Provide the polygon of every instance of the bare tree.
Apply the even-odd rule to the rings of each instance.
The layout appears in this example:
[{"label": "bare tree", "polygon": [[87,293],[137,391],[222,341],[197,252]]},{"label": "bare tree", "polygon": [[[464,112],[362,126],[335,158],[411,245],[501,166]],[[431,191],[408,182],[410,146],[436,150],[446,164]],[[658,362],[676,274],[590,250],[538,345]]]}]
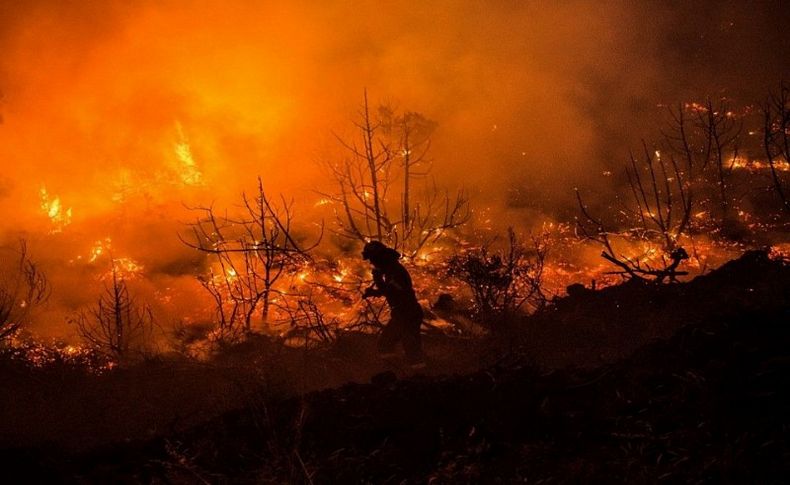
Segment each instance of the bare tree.
[{"label": "bare tree", "polygon": [[[677,270],[680,263],[689,257],[678,241],[689,226],[692,212],[692,195],[687,175],[680,167],[674,155],[670,154],[668,163],[659,151],[651,152],[643,142],[644,158],[638,159],[632,155],[625,171],[632,198],[631,203],[623,206],[620,212],[626,215],[629,222],[635,222],[636,226],[625,231],[620,231],[610,228],[601,218],[593,216],[577,189],[576,194],[581,216],[577,218],[577,227],[582,237],[600,244],[603,248],[601,256],[621,269],[615,273],[639,279],[651,277],[660,282],[666,280],[675,281],[677,276],[688,274]],[[664,252],[657,262],[650,263],[615,249],[611,236],[624,234],[643,240],[657,242]],[[687,160],[687,167],[691,168],[693,162]]]},{"label": "bare tree", "polygon": [[238,218],[226,214],[219,217],[213,207],[202,207],[194,208],[202,214],[191,226],[193,237],[192,241],[181,240],[190,247],[212,256],[217,267],[198,279],[214,300],[219,331],[222,338],[235,337],[250,332],[253,320],[259,314],[263,323],[267,322],[274,295],[286,296],[276,286],[282,276],[301,267],[309,259],[308,252],[319,244],[321,236],[309,247],[304,247],[295,239],[293,227],[293,201],[287,201],[282,197],[279,205],[272,202],[265,193],[261,179],[258,178],[257,193],[252,197],[242,194],[242,215]]},{"label": "bare tree", "polygon": [[732,109],[726,100],[715,101],[708,99],[703,103],[688,103],[669,110],[671,121],[669,130],[664,132],[665,148],[682,162],[685,177],[689,184],[687,193],[690,199],[694,199],[695,186],[703,198],[714,202],[718,207],[717,214],[711,212],[711,217],[719,221],[724,228],[728,229],[734,223],[732,207],[735,199],[733,192],[733,173],[739,153],[743,121]]},{"label": "bare tree", "polygon": [[[710,130],[700,130],[699,124],[695,124],[687,112],[687,108],[680,103],[674,110],[671,106],[668,110],[670,119],[668,130],[662,130],[664,144],[671,159],[674,171],[678,174],[683,176],[682,184],[677,187],[682,190],[680,194],[690,214],[695,203],[695,183],[710,159],[712,148],[712,139]],[[683,167],[678,170],[677,165]]]},{"label": "bare tree", "polygon": [[790,199],[788,199],[788,182],[781,177],[777,165],[782,163],[786,168],[790,162],[790,87],[783,85],[777,94],[770,95],[764,104],[762,111],[764,123],[763,132],[763,146],[770,169],[773,187],[782,204],[783,209],[790,214]]},{"label": "bare tree", "polygon": [[654,233],[663,240],[663,248],[670,252],[675,249],[678,240],[689,225],[692,208],[692,199],[689,185],[673,154],[669,156],[669,165],[665,162],[658,150],[652,154],[643,142],[644,159],[640,162],[631,154],[630,165],[625,170],[633,198],[634,207],[632,211],[639,221],[644,233]]},{"label": "bare tree", "polygon": [[[365,93],[359,121],[354,123],[359,137],[353,140],[336,137],[348,156],[340,162],[327,164],[337,186],[337,192],[323,195],[336,204],[336,217],[340,235],[362,241],[373,239],[384,241],[395,247],[408,256],[413,256],[425,245],[440,238],[448,231],[465,223],[470,218],[469,201],[466,192],[462,190],[453,195],[439,189],[430,174],[432,162],[428,156],[435,123],[415,112],[396,113],[391,107],[381,106],[373,116]],[[395,188],[399,181],[400,191]]]},{"label": "bare tree", "polygon": [[2,282],[0,282],[0,343],[14,335],[27,320],[33,308],[45,302],[50,296],[51,288],[45,275],[34,261],[28,255],[27,244],[25,240],[20,240],[19,256],[14,267],[5,269]]},{"label": "bare tree", "polygon": [[740,136],[742,129],[742,124],[731,110],[729,104],[723,100],[716,103],[708,99],[704,106],[696,106],[695,111],[697,128],[704,132],[706,137],[706,152],[707,156],[702,167],[703,171],[714,173],[707,177],[712,178],[717,189],[715,197],[719,207],[719,219],[726,230],[733,222],[732,215],[732,206],[733,202],[731,178],[739,151]]},{"label": "bare tree", "polygon": [[91,347],[115,361],[122,361],[129,357],[131,351],[142,351],[153,330],[153,315],[149,305],[139,305],[131,295],[126,283],[119,273],[113,260],[111,283],[106,285],[95,306],[78,314],[73,321],[82,339]]},{"label": "bare tree", "polygon": [[290,329],[286,334],[286,338],[301,338],[306,346],[312,343],[332,343],[336,338],[339,322],[337,318],[328,318],[313,299],[312,294],[308,293],[287,301],[283,306],[284,311],[287,315]]},{"label": "bare tree", "polygon": [[546,298],[542,291],[542,277],[548,248],[546,235],[532,238],[532,246],[528,245],[518,238],[513,229],[509,227],[507,240],[503,248],[498,250],[492,249],[492,243],[484,244],[480,247],[455,256],[448,263],[449,274],[465,282],[472,292],[474,303],[474,311],[481,320],[493,328],[503,323],[526,305],[533,310],[541,308],[546,302]]}]

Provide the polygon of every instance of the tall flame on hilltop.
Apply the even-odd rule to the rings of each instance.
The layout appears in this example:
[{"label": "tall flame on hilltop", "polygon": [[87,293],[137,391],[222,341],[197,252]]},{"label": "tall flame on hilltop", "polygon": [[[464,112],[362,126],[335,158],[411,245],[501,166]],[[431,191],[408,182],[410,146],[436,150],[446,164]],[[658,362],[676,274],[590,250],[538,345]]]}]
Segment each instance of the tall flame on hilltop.
[{"label": "tall flame on hilltop", "polygon": [[179,170],[182,182],[186,185],[194,186],[203,184],[203,176],[194,159],[190,145],[181,123],[177,122],[176,125],[178,140],[175,145],[175,153],[180,163]]},{"label": "tall flame on hilltop", "polygon": [[72,217],[72,208],[64,209],[59,197],[51,195],[44,185],[40,189],[41,210],[51,221],[53,225],[51,232],[55,233],[62,232],[65,227],[71,223]]}]

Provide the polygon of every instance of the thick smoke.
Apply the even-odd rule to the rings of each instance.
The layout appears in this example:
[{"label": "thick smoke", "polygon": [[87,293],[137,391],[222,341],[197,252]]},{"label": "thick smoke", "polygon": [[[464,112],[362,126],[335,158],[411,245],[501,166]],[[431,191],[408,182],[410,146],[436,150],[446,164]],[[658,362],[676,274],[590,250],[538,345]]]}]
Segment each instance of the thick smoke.
[{"label": "thick smoke", "polygon": [[[182,204],[230,204],[261,175],[271,191],[288,193],[309,210],[326,179],[319,162],[339,155],[333,134],[347,135],[366,88],[372,100],[393,102],[399,107],[420,112],[439,123],[433,146],[434,174],[446,186],[468,186],[479,206],[508,207],[523,221],[537,213],[555,215],[571,209],[573,186],[599,187],[611,182],[600,174],[617,165],[635,142],[656,132],[661,112],[657,105],[712,95],[729,96],[746,103],[760,98],[787,73],[788,43],[780,28],[788,22],[788,5],[782,3],[590,1],[546,2],[533,1],[361,2],[85,2],[35,1],[4,5],[0,16],[0,202],[2,239],[11,245],[18,235],[31,239],[31,250],[47,263],[60,294],[50,318],[56,319],[90,300],[92,294],[69,283],[75,270],[85,270],[96,242],[111,238],[113,254],[127,256],[144,265],[154,288],[182,286],[200,262],[175,237],[189,215]],[[71,217],[66,227],[53,227],[52,214]],[[42,208],[42,189],[46,190],[49,206]],[[56,197],[60,213],[50,205]]]}]

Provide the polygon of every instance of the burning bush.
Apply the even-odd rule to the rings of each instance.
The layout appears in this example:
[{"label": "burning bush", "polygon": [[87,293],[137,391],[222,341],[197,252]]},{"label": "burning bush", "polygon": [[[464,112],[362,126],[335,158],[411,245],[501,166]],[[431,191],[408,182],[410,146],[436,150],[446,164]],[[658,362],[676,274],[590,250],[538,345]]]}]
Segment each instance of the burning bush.
[{"label": "burning bush", "polygon": [[541,288],[543,272],[548,249],[546,237],[533,237],[531,248],[516,236],[514,230],[510,227],[504,249],[493,250],[490,243],[452,257],[447,264],[449,274],[462,280],[472,291],[475,315],[493,330],[500,326],[526,305],[533,310],[540,308],[545,304],[546,298]]}]

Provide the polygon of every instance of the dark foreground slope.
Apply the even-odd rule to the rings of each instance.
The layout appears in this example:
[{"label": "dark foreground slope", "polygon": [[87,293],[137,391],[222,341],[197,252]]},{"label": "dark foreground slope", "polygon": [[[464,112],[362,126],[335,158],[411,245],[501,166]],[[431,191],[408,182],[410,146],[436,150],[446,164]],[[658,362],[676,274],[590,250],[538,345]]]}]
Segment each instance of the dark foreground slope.
[{"label": "dark foreground slope", "polygon": [[[404,483],[488,483],[492,482],[563,483],[580,481],[590,483],[783,483],[790,472],[790,390],[785,382],[790,370],[789,274],[787,266],[768,260],[763,253],[753,253],[698,281],[673,287],[624,286],[562,300],[543,323],[566,327],[568,331],[605,325],[622,330],[622,325],[671,325],[679,329],[671,337],[648,344],[630,356],[592,370],[544,370],[518,363],[518,354],[505,365],[461,377],[416,377],[399,381],[390,374],[378,375],[370,385],[355,384],[280,401],[254,395],[241,409],[166,438],[114,445],[100,452],[71,456],[46,448],[6,450],[1,467],[6,473],[23,473],[29,482],[36,479],[96,482],[211,483]],[[530,339],[523,335],[515,349],[528,349]],[[569,334],[569,345],[584,339]]]}]

